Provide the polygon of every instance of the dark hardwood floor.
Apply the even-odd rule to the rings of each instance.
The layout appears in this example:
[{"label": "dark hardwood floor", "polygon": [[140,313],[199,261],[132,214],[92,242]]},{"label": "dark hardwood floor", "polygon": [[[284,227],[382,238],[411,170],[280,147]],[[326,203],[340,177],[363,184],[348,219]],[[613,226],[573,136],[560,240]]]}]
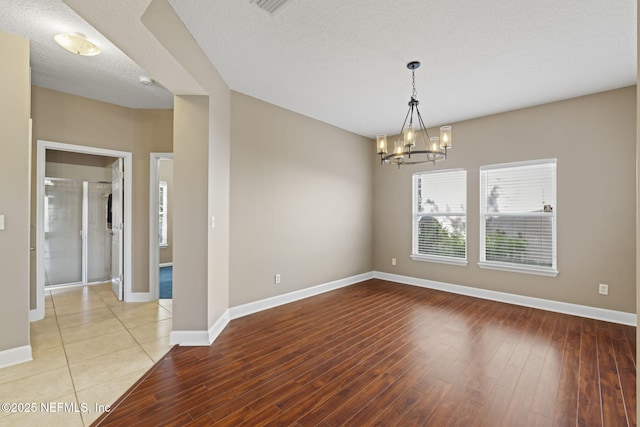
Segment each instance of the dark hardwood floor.
[{"label": "dark hardwood floor", "polygon": [[211,347],[176,347],[108,413],[93,425],[149,426],[262,425],[305,426],[309,425],[452,426],[636,426],[636,328],[377,280],[372,280],[232,321]]}]

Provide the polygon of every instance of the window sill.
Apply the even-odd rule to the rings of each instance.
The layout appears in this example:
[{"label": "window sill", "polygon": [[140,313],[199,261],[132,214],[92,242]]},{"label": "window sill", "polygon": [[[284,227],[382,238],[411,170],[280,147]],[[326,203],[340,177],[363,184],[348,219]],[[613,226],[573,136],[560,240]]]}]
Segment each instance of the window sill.
[{"label": "window sill", "polygon": [[169,245],[167,244],[161,244],[158,246],[162,249],[165,249],[169,247]]},{"label": "window sill", "polygon": [[465,259],[450,257],[444,257],[424,255],[420,255],[412,254],[410,259],[417,261],[430,262],[446,264],[452,265],[467,266],[467,260]]},{"label": "window sill", "polygon": [[520,273],[540,275],[552,277],[556,277],[559,272],[554,268],[545,268],[504,263],[490,262],[479,262],[478,265],[480,268],[497,270],[513,272]]}]

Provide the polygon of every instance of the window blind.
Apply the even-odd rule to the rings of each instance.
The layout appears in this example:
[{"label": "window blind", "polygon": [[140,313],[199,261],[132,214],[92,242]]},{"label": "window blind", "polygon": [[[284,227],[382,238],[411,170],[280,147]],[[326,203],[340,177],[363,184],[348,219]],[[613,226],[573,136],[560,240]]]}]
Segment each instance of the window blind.
[{"label": "window blind", "polygon": [[413,175],[413,244],[412,259],[441,260],[451,259],[466,260],[466,171],[458,169],[431,172],[424,172]]},{"label": "window blind", "polygon": [[481,266],[506,265],[534,272],[556,272],[556,159],[512,164],[487,166],[480,168]]}]

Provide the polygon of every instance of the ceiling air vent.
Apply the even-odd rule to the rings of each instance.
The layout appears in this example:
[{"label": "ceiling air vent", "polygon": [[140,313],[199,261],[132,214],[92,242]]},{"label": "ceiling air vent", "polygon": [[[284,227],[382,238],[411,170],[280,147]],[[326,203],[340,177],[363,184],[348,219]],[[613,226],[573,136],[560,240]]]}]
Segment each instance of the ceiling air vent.
[{"label": "ceiling air vent", "polygon": [[278,10],[289,2],[289,0],[250,0],[251,3],[255,4],[262,9],[273,15]]}]

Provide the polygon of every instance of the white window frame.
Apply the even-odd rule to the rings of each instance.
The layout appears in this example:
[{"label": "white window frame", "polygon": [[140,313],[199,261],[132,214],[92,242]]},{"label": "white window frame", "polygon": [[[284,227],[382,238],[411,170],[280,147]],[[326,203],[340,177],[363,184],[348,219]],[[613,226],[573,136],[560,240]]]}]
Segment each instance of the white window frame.
[{"label": "white window frame", "polygon": [[167,190],[168,190],[166,181],[160,181],[159,184],[158,217],[159,221],[158,238],[159,245],[162,249],[168,247],[168,225],[167,214],[168,216],[167,207],[168,207]]},{"label": "white window frame", "polygon": [[[412,179],[412,244],[411,259],[417,261],[422,261],[467,266],[467,256],[468,252],[467,247],[468,243],[467,234],[467,223],[468,217],[467,213],[468,209],[467,202],[467,170],[460,168],[455,169],[450,169],[433,171],[419,172],[414,173]],[[419,220],[425,216],[435,217],[442,216],[457,216],[465,218],[465,254],[464,258],[436,255],[418,254],[418,244]],[[436,214],[432,213],[418,213],[418,207],[417,186],[418,180],[421,176],[431,174],[451,173],[453,172],[460,172],[464,173],[465,192],[465,211],[449,212],[444,212]]]},{"label": "white window frame", "polygon": [[[490,165],[480,167],[480,216],[480,260],[478,264],[480,268],[506,271],[540,275],[555,277],[559,273],[557,269],[557,234],[556,230],[557,226],[557,159],[543,159],[539,160],[518,162]],[[552,208],[552,212],[540,212],[533,214],[522,213],[517,215],[525,216],[532,215],[538,216],[541,215],[552,217],[552,266],[548,267],[511,263],[492,261],[486,261],[486,216],[499,216],[499,214],[493,213],[488,213],[483,211],[483,197],[486,198],[486,194],[482,194],[485,189],[485,174],[482,172],[492,170],[537,165],[542,164],[551,164],[554,166],[552,179],[553,195],[547,200]],[[545,196],[545,205],[547,201]]]}]

